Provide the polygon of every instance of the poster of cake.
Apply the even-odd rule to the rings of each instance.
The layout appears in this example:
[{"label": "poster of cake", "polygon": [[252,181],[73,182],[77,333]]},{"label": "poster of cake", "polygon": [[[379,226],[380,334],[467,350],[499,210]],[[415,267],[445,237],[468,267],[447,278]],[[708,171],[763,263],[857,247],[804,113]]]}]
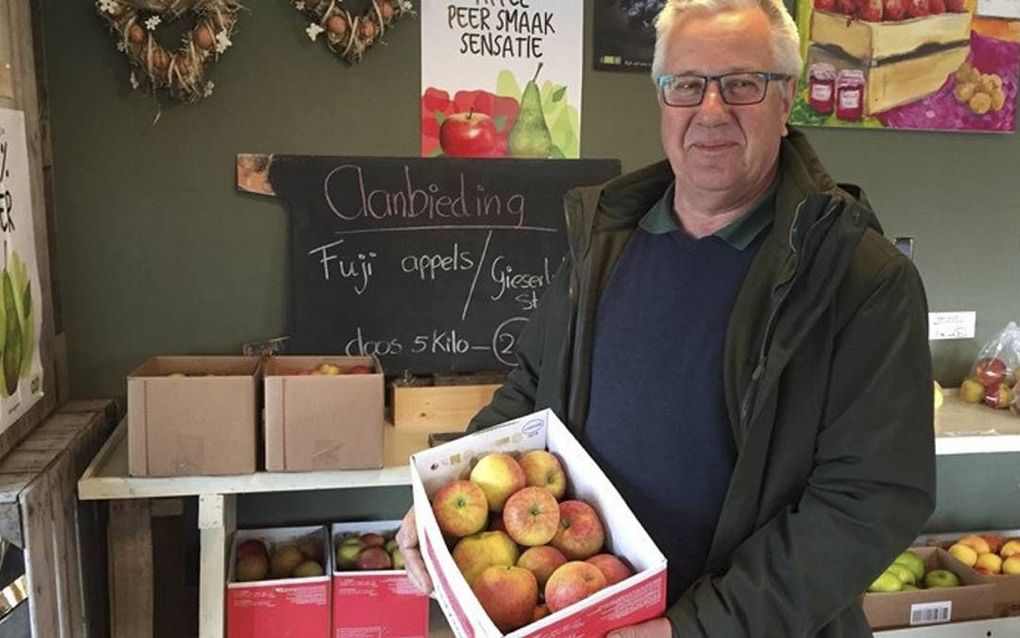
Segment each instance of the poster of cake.
[{"label": "poster of cake", "polygon": [[559,159],[580,157],[580,107],[583,63],[583,14],[578,3],[555,0],[530,0],[526,2],[501,2],[469,0],[421,0],[421,45],[420,154],[424,157],[446,157]]},{"label": "poster of cake", "polygon": [[1003,0],[800,0],[796,11],[805,63],[790,121],[806,126],[1010,133],[1015,130],[1018,74],[1020,67],[1020,21],[1001,7]]}]

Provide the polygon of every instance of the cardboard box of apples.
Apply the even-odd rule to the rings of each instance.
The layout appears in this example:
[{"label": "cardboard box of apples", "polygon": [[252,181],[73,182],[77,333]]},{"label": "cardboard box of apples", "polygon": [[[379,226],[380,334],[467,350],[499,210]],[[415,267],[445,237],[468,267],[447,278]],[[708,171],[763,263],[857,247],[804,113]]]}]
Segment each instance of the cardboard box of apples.
[{"label": "cardboard box of apples", "polygon": [[336,523],[332,525],[332,542],[334,550],[332,625],[332,638],[356,636],[428,636],[429,598],[423,594],[408,580],[400,550],[394,538],[401,521],[377,521]]},{"label": "cardboard box of apples", "polygon": [[412,455],[410,465],[420,547],[441,607],[455,635],[462,637],[539,636],[546,638],[604,634],[611,630],[657,617],[664,613],[666,596],[666,560],[605,475],[553,412],[545,410]]},{"label": "cardboard box of apples", "polygon": [[918,539],[923,543],[944,548],[962,563],[973,568],[977,572],[989,578],[995,587],[995,616],[1020,616],[1020,530],[1005,530],[933,535]]},{"label": "cardboard box of apples", "polygon": [[330,631],[330,573],[332,566],[327,529],[322,526],[237,530],[229,559],[230,570],[226,590],[226,638],[328,638]]},{"label": "cardboard box of apples", "polygon": [[922,625],[986,618],[993,616],[993,586],[986,578],[958,560],[950,553],[939,547],[916,547],[903,551],[870,586],[863,600],[863,609],[871,627],[877,629]]}]

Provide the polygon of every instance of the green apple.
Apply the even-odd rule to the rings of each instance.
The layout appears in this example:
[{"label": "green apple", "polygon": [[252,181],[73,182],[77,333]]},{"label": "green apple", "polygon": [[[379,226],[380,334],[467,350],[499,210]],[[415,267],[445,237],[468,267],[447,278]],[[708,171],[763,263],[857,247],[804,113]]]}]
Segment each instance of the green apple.
[{"label": "green apple", "polygon": [[885,593],[901,591],[904,584],[893,572],[885,571],[868,587],[868,591],[874,593]]},{"label": "green apple", "polygon": [[360,538],[356,537],[352,537],[344,540],[336,547],[336,563],[339,570],[349,570],[354,568],[359,554],[363,548]]},{"label": "green apple", "polygon": [[909,568],[902,564],[893,562],[887,569],[887,571],[891,572],[897,576],[904,585],[915,585],[916,581],[914,574]]},{"label": "green apple", "polygon": [[909,584],[904,584],[902,590],[900,591],[916,591],[920,589],[915,585]]},{"label": "green apple", "polygon": [[924,580],[926,588],[945,588],[960,586],[960,578],[954,573],[944,569],[935,569],[927,573]]},{"label": "green apple", "polygon": [[923,580],[925,569],[923,560],[915,554],[909,551],[904,551],[894,560],[894,564],[900,564],[906,567],[912,572],[914,579],[912,582],[919,583]]}]

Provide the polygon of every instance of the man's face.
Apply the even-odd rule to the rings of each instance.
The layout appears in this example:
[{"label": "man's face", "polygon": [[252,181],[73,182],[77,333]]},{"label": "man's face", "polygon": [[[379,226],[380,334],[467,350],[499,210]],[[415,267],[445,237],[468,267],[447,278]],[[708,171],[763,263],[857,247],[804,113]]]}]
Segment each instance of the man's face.
[{"label": "man's face", "polygon": [[[774,81],[769,83],[764,99],[760,104],[733,106],[723,102],[717,82],[709,82],[702,104],[694,107],[674,107],[665,104],[659,94],[662,144],[677,178],[677,188],[688,201],[714,207],[736,206],[746,202],[771,176],[794,96],[793,82]],[[681,16],[669,36],[663,58],[663,74],[687,73],[701,75],[714,75],[742,71],[778,71],[774,66],[768,19],[759,8],[750,8],[707,15]]]}]

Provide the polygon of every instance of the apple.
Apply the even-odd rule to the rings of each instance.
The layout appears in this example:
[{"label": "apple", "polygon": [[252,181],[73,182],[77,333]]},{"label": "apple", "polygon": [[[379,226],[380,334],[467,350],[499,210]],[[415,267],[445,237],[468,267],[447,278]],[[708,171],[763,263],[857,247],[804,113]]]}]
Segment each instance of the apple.
[{"label": "apple", "polygon": [[324,570],[321,564],[316,561],[308,560],[301,563],[293,570],[292,575],[295,578],[319,577],[324,575]]},{"label": "apple", "polygon": [[837,12],[847,16],[855,16],[857,9],[857,5],[855,0],[837,0],[835,1]]},{"label": "apple", "polygon": [[1010,539],[1003,544],[999,553],[1004,559],[1020,553],[1020,539]]},{"label": "apple", "polygon": [[336,546],[336,563],[339,570],[347,570],[354,569],[356,564],[357,558],[363,548],[360,538],[356,537],[352,537],[344,540]]},{"label": "apple", "polygon": [[589,558],[584,561],[596,566],[601,570],[607,581],[607,587],[622,581],[634,574],[633,570],[617,556],[607,553],[605,554],[598,554]]},{"label": "apple", "polygon": [[980,535],[988,543],[989,551],[997,554],[999,553],[1004,542],[1004,540],[1001,536],[992,534]]},{"label": "apple", "polygon": [[901,591],[903,587],[903,582],[893,572],[886,570],[876,578],[876,580],[869,586],[867,591],[873,593],[887,593]]},{"label": "apple", "polygon": [[947,0],[946,5],[947,9],[951,12],[964,13],[968,11],[967,4],[966,0]]},{"label": "apple", "polygon": [[993,572],[991,569],[983,567],[974,567],[974,571],[984,576],[989,577],[996,575],[996,572]]},{"label": "apple", "polygon": [[360,539],[363,546],[366,547],[385,547],[385,539],[380,534],[374,533],[366,533],[361,535]]},{"label": "apple", "polygon": [[347,372],[349,374],[370,374],[374,371],[371,367],[364,365],[355,365],[348,369]]},{"label": "apple", "polygon": [[532,616],[532,623],[539,620],[550,614],[549,607],[545,604],[541,604],[536,606]]},{"label": "apple", "polygon": [[993,574],[997,574],[1001,572],[1003,560],[999,555],[992,553],[983,553],[979,555],[975,564],[975,569],[985,569],[989,571]]},{"label": "apple", "polygon": [[858,12],[862,20],[873,22],[881,22],[883,17],[883,7],[882,0],[859,0]]},{"label": "apple", "polygon": [[534,575],[528,570],[514,566],[491,566],[482,571],[471,585],[472,590],[488,616],[501,632],[508,633],[531,622],[538,602],[538,587]]},{"label": "apple", "polygon": [[558,458],[553,454],[544,450],[534,450],[524,453],[518,461],[525,474],[527,486],[539,486],[548,488],[557,501],[563,497],[566,490],[566,475]]},{"label": "apple", "polygon": [[960,397],[964,402],[971,403],[980,403],[984,400],[985,394],[985,387],[975,379],[969,378],[963,381],[960,388]]},{"label": "apple", "polygon": [[483,113],[476,113],[473,109],[466,113],[456,113],[446,116],[440,127],[439,142],[444,154],[449,157],[487,157],[493,154],[499,140],[499,135],[495,125],[490,116]]},{"label": "apple", "polygon": [[274,578],[285,578],[290,577],[296,567],[306,559],[294,545],[283,545],[275,550],[270,560],[270,575]]},{"label": "apple", "polygon": [[942,588],[955,587],[960,585],[960,578],[954,573],[944,569],[934,569],[927,573],[924,579],[925,587],[929,589],[934,588]]},{"label": "apple", "polygon": [[570,560],[583,560],[597,554],[604,544],[605,534],[604,529],[597,513],[590,505],[578,500],[568,500],[559,504],[560,516],[559,530],[550,542],[552,546],[558,549]]},{"label": "apple", "polygon": [[269,564],[268,559],[265,555],[252,553],[238,558],[235,568],[235,577],[238,582],[247,582],[265,580],[269,572]]},{"label": "apple", "polygon": [[560,515],[559,505],[551,492],[544,487],[530,486],[515,492],[506,502],[503,509],[503,521],[508,535],[520,545],[531,546],[543,545],[551,541],[558,531]]},{"label": "apple", "polygon": [[929,0],[929,10],[932,15],[942,14],[946,12],[945,0]]},{"label": "apple", "polygon": [[1012,555],[1005,559],[1002,564],[1002,574],[1020,574],[1020,555]]},{"label": "apple", "polygon": [[902,20],[906,14],[906,8],[905,4],[906,0],[883,0],[883,12],[884,16],[887,21],[895,21]]},{"label": "apple", "polygon": [[482,488],[475,483],[465,480],[454,480],[444,485],[437,490],[432,499],[432,508],[439,527],[443,533],[455,537],[464,537],[481,531],[486,525],[489,509],[487,498]]},{"label": "apple", "polygon": [[962,537],[956,541],[957,544],[966,545],[974,549],[977,554],[984,554],[992,551],[987,541],[981,536],[975,534],[971,534]]},{"label": "apple", "polygon": [[976,563],[978,554],[972,547],[958,543],[951,546],[947,551],[962,563],[968,567],[973,567]]},{"label": "apple", "polygon": [[828,11],[833,11],[835,4],[835,0],[814,0],[814,8],[819,10]]},{"label": "apple", "polygon": [[1007,409],[1013,401],[1014,397],[1013,390],[1003,384],[987,387],[984,399],[985,404],[992,408],[1001,409]]},{"label": "apple", "polygon": [[540,588],[544,590],[545,585],[552,573],[568,561],[559,550],[547,545],[543,545],[529,548],[522,553],[517,562],[517,566],[527,569],[534,574]]},{"label": "apple", "polygon": [[392,562],[392,568],[395,570],[404,570],[406,566],[405,560],[401,550],[400,551],[399,547],[390,551]]},{"label": "apple", "polygon": [[399,547],[399,545],[395,538],[391,538],[385,542],[385,548],[387,552],[391,553]]},{"label": "apple", "polygon": [[507,534],[497,531],[491,532],[482,532],[462,538],[453,549],[452,556],[462,574],[469,585],[486,568],[492,566],[516,566],[519,556],[519,551],[516,545]]},{"label": "apple", "polygon": [[976,380],[987,388],[1001,384],[1008,372],[1005,362],[998,358],[994,357],[986,357],[979,360],[975,365],[974,372],[974,376]]},{"label": "apple", "polygon": [[506,501],[512,494],[525,487],[526,482],[524,473],[518,462],[511,455],[504,453],[491,453],[482,457],[471,470],[469,478],[484,491],[488,504],[489,510],[493,512],[501,512]]},{"label": "apple", "polygon": [[906,566],[912,573],[914,577],[914,581],[919,584],[922,580],[925,572],[925,566],[923,560],[915,554],[909,551],[904,551],[894,559],[894,563]]},{"label": "apple", "polygon": [[555,612],[579,601],[584,599],[607,586],[606,578],[597,566],[581,561],[572,561],[566,563],[553,572],[546,584],[544,591],[545,601],[551,612]]},{"label": "apple", "polygon": [[928,0],[908,0],[907,7],[907,14],[911,17],[923,17],[929,15],[929,5]]},{"label": "apple", "polygon": [[324,551],[322,543],[320,540],[313,538],[304,538],[296,541],[295,546],[307,560],[314,561],[321,564],[323,560]]},{"label": "apple", "polygon": [[260,555],[268,558],[268,552],[264,543],[258,539],[249,539],[238,543],[236,550],[236,558],[239,560],[245,556],[254,555]]},{"label": "apple", "polygon": [[908,567],[900,563],[895,563],[895,562],[887,567],[886,571],[893,573],[905,585],[909,584],[913,586],[917,582],[913,573]]},{"label": "apple", "polygon": [[356,570],[366,571],[387,570],[392,568],[392,561],[390,556],[383,547],[375,546],[364,548],[358,555],[355,566]]}]

